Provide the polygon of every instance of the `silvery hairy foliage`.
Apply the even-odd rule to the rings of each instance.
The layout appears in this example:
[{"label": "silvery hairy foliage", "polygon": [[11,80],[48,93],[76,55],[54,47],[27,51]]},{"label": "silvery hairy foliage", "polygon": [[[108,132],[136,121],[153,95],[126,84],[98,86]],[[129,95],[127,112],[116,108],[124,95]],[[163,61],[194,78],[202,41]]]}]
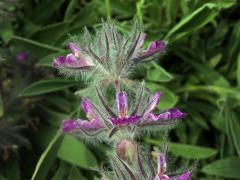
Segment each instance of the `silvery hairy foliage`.
[{"label": "silvery hairy foliage", "polygon": [[133,71],[137,67],[141,64],[145,63],[158,55],[165,53],[166,47],[166,41],[159,40],[151,42],[147,48],[144,48],[144,42],[147,36],[146,34],[142,32],[139,23],[135,23],[133,30],[126,34],[119,33],[116,28],[114,22],[103,22],[101,28],[97,29],[93,36],[86,27],[82,36],[73,36],[68,44],[68,46],[71,52],[66,56],[63,55],[56,58],[53,63],[53,67],[57,68],[60,72],[67,76],[74,76],[75,78],[84,77],[81,79],[90,80],[93,82],[98,83],[110,84],[120,79],[124,82],[127,82],[128,77]]},{"label": "silvery hairy foliage", "polygon": [[[108,21],[102,23],[102,26],[96,30],[95,34],[90,33],[86,27],[82,36],[75,36],[71,38],[68,44],[69,54],[56,57],[53,61],[52,65],[62,74],[68,77],[72,76],[89,82],[88,85],[94,88],[87,89],[88,93],[82,93],[82,101],[80,106],[85,115],[82,117],[71,117],[63,121],[61,128],[64,134],[71,134],[79,138],[91,143],[107,142],[113,150],[109,160],[111,167],[107,170],[102,171],[102,179],[137,180],[151,179],[154,180],[188,180],[192,174],[188,170],[174,175],[168,175],[166,161],[166,153],[159,152],[156,158],[146,157],[140,148],[139,143],[135,140],[143,136],[144,134],[163,130],[167,130],[172,127],[187,115],[178,108],[167,109],[156,111],[156,107],[161,101],[161,96],[165,96],[160,92],[153,93],[145,87],[143,82],[141,85],[130,78],[136,68],[156,58],[165,53],[167,42],[163,40],[156,40],[151,42],[146,46],[145,42],[147,34],[143,32],[141,26],[136,22],[129,33],[120,33],[115,26],[114,22]],[[112,88],[112,93],[107,93],[110,88]],[[87,96],[91,93],[90,97]]]}]

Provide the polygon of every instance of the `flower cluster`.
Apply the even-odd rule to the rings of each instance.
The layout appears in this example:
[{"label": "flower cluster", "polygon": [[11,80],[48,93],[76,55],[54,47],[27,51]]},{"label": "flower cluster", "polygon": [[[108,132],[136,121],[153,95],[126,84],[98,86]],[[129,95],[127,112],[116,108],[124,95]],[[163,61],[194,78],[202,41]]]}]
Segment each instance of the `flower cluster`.
[{"label": "flower cluster", "polygon": [[[153,94],[142,85],[140,87],[133,100],[128,89],[129,76],[135,67],[152,59],[158,55],[165,53],[166,49],[166,41],[158,40],[151,42],[146,49],[144,45],[146,38],[146,34],[140,31],[137,22],[133,31],[126,35],[118,32],[115,27],[114,23],[103,23],[102,28],[96,32],[95,36],[91,35],[88,30],[85,30],[83,38],[71,40],[68,46],[71,52],[66,55],[62,55],[54,59],[52,66],[68,76],[73,76],[77,77],[84,75],[85,79],[91,80],[97,85],[95,93],[98,99],[99,103],[93,102],[87,97],[83,97],[81,107],[85,114],[87,120],[81,119],[68,119],[63,122],[62,127],[63,133],[69,133],[85,139],[94,139],[95,141],[105,141],[114,146],[114,155],[110,155],[111,170],[102,174],[103,179],[126,179],[135,180],[139,179],[143,180],[147,179],[162,180],[188,180],[190,177],[190,171],[186,171],[181,174],[170,176],[166,174],[167,166],[165,154],[159,153],[157,160],[157,172],[154,168],[150,157],[146,162],[145,156],[141,156],[139,145],[134,138],[140,135],[145,131],[155,130],[159,131],[161,127],[171,127],[184,118],[187,114],[176,108],[167,109],[157,113],[155,110],[160,101],[161,91]],[[115,87],[115,103],[108,100],[100,89],[108,89],[110,84]]]},{"label": "flower cluster", "polygon": [[62,55],[60,56],[53,61],[53,67],[56,68],[60,68],[62,67],[71,69],[75,69],[88,68],[94,65],[92,61],[89,57],[85,55],[81,55],[80,50],[74,43],[69,43],[68,45],[71,51],[72,52],[65,57],[66,56]]},{"label": "flower cluster", "polygon": [[101,29],[96,31],[96,36],[91,35],[87,29],[81,39],[73,38],[71,42],[67,45],[71,51],[67,56],[62,55],[54,59],[53,64],[52,62],[53,67],[59,69],[60,72],[68,76],[74,76],[77,78],[83,74],[85,78],[90,78],[95,81],[98,82],[105,80],[112,82],[119,78],[126,78],[131,73],[134,68],[141,63],[145,62],[150,59],[157,55],[165,53],[166,49],[166,41],[158,40],[151,42],[147,48],[144,48],[144,43],[147,35],[139,30],[139,26],[136,24],[134,31],[126,35],[119,33],[116,29],[114,23],[104,23]]},{"label": "flower cluster", "polygon": [[[163,111],[162,113],[156,114],[153,111],[159,103],[161,94],[162,93],[158,92],[154,95],[149,94],[148,97],[147,103],[142,103],[143,97],[143,91],[137,99],[135,106],[131,112],[129,112],[128,104],[128,100],[126,92],[120,91],[116,93],[116,111],[112,110],[104,98],[98,90],[98,95],[102,102],[102,106],[105,107],[105,113],[103,113],[108,115],[104,116],[100,110],[87,98],[83,98],[81,106],[83,110],[86,114],[87,120],[78,119],[76,120],[71,119],[63,122],[63,132],[67,133],[76,132],[81,132],[87,135],[96,135],[104,132],[111,133],[111,136],[119,130],[123,130],[129,133],[134,133],[138,130],[142,130],[146,127],[153,126],[162,126],[171,125],[177,123],[180,119],[184,118],[186,114],[182,112],[177,108],[174,108]],[[141,111],[139,110],[144,109]]]}]

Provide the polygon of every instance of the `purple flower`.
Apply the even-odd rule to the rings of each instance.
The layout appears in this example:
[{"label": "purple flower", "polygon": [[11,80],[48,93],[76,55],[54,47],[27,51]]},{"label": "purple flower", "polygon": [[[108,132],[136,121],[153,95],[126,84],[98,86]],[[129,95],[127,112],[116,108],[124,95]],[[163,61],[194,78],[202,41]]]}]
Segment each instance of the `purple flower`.
[{"label": "purple flower", "polygon": [[54,59],[52,66],[53,64],[53,67],[57,68],[60,67],[65,64],[66,59],[65,56],[62,55],[58,57],[59,58]]},{"label": "purple flower", "polygon": [[186,115],[186,113],[182,112],[177,108],[175,108],[169,109],[159,114],[155,114],[152,112],[156,107],[158,104],[160,100],[161,93],[159,92],[157,92],[149,101],[146,109],[143,115],[144,122],[147,124],[149,124],[165,122],[168,120],[176,120],[184,118]]},{"label": "purple flower", "polygon": [[25,62],[28,58],[28,53],[24,52],[19,52],[17,56],[17,61],[21,63]]},{"label": "purple flower", "polygon": [[142,114],[139,114],[137,111],[129,115],[128,114],[128,102],[126,93],[123,91],[121,91],[117,93],[116,97],[116,101],[118,113],[118,116],[109,118],[113,126],[120,126],[135,125],[139,124],[146,125],[160,124],[158,125],[165,124],[170,124],[173,122],[170,120],[174,120],[181,119],[187,115],[179,110],[179,109],[175,108],[167,110],[162,113],[158,114],[154,114],[152,111],[155,109],[158,104],[160,100],[161,93],[159,92],[158,92],[148,101],[147,106]]},{"label": "purple flower", "polygon": [[157,53],[165,53],[166,51],[167,42],[163,40],[160,40],[152,41],[149,45],[147,49],[143,49],[144,42],[147,36],[147,34],[142,32],[139,38],[135,49],[135,53],[133,55],[133,60],[138,59],[142,60],[151,56],[152,56]]},{"label": "purple flower", "polygon": [[62,67],[72,69],[76,69],[87,68],[93,66],[95,66],[94,65],[90,57],[81,53],[79,48],[73,43],[69,43],[68,45],[69,49],[70,47],[71,53],[66,56],[66,57],[62,55],[53,60],[53,64],[52,64],[54,68],[60,68]]},{"label": "purple flower", "polygon": [[117,93],[116,98],[116,103],[119,116],[115,117],[111,117],[110,119],[111,123],[115,126],[124,126],[132,124],[138,123],[141,117],[142,116],[136,115],[129,115],[128,117],[128,107],[127,96],[125,92],[123,91],[121,91]]},{"label": "purple flower", "polygon": [[166,51],[166,42],[162,40],[159,40],[151,42],[148,48],[143,52],[143,56],[150,56],[158,52],[163,53]]},{"label": "purple flower", "polygon": [[77,131],[90,132],[100,130],[104,128],[104,127],[95,107],[87,98],[84,98],[81,105],[83,110],[86,114],[86,115],[89,120],[83,120],[79,119],[75,120],[70,119],[63,122],[62,129],[64,133]]},{"label": "purple flower", "polygon": [[109,130],[109,137],[110,137],[122,128],[118,127],[132,126],[136,126],[141,127],[155,125],[169,125],[175,123],[175,120],[183,118],[186,114],[180,111],[179,109],[175,108],[167,110],[159,114],[155,114],[152,112],[159,102],[160,100],[161,93],[157,92],[153,97],[149,98],[148,102],[143,104],[147,104],[143,111],[141,113],[139,109],[141,105],[142,93],[140,93],[140,97],[136,100],[136,106],[131,114],[129,111],[127,94],[123,91],[117,92],[116,97],[116,107],[118,114],[115,114],[108,105],[104,98],[100,93],[97,88],[97,93],[100,100],[105,110],[108,114],[108,116],[103,116],[104,113],[100,112],[92,102],[87,98],[83,98],[81,106],[87,117],[89,121],[80,119],[76,120],[71,120],[73,119],[68,120],[63,123],[63,132],[72,132],[76,131],[91,132],[101,130]]},{"label": "purple flower", "polygon": [[166,175],[166,171],[167,167],[166,157],[164,153],[160,153],[157,158],[157,162],[158,168],[157,174],[155,178],[155,180],[186,180],[190,179],[191,175],[190,171],[186,171],[180,175],[173,177],[168,177],[170,176]]}]

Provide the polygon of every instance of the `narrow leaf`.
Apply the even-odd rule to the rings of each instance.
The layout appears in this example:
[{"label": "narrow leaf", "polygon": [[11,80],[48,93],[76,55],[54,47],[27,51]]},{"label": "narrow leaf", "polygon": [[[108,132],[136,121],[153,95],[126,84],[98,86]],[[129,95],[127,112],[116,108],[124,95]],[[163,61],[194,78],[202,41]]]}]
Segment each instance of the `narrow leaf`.
[{"label": "narrow leaf", "polygon": [[97,166],[97,162],[95,157],[89,149],[82,143],[73,137],[68,135],[67,134],[64,138],[60,148],[57,154],[57,155],[59,158],[72,164],[86,169],[92,168]]},{"label": "narrow leaf", "polygon": [[73,86],[79,83],[73,80],[51,79],[52,80],[48,79],[50,80],[42,80],[34,83],[22,90],[19,95],[21,97],[31,96],[43,94],[51,92],[57,91]]},{"label": "narrow leaf", "polygon": [[[176,143],[169,143],[169,151],[176,155],[176,156],[180,156],[189,159],[205,159],[213,156],[217,154],[218,151],[214,149],[210,148],[203,147],[191,145]],[[151,144],[153,144],[161,147],[162,146],[162,142],[157,140],[149,139],[145,139],[145,141]]]},{"label": "narrow leaf", "polygon": [[57,152],[62,140],[62,137],[60,133],[57,133],[48,146],[41,156],[37,164],[32,177],[31,180],[39,180],[46,179],[47,174],[53,163],[55,159],[56,155]]},{"label": "narrow leaf", "polygon": [[206,24],[212,21],[217,15],[219,11],[219,8],[217,4],[212,3],[209,3],[205,4],[193,12],[189,15],[182,19],[177,25],[172,28],[166,36],[165,39],[166,39],[171,42],[175,41],[185,36],[191,32],[200,28]]},{"label": "narrow leaf", "polygon": [[173,76],[165,70],[162,67],[155,63],[154,62],[152,67],[148,69],[147,74],[147,78],[149,81],[164,82],[168,82],[172,80],[173,78]]},{"label": "narrow leaf", "polygon": [[215,161],[214,162],[203,167],[202,171],[207,174],[209,175],[213,175],[222,177],[227,178],[234,178],[239,179],[240,177],[239,168],[240,170],[240,158],[235,157],[232,157],[228,158]]}]

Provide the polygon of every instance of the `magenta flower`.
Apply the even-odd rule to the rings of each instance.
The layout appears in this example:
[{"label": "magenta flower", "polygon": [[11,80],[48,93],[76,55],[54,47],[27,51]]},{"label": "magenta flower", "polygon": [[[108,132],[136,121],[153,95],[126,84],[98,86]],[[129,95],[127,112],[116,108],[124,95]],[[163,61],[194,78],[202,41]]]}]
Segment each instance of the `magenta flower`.
[{"label": "magenta flower", "polygon": [[21,63],[25,62],[28,58],[28,53],[24,52],[19,52],[17,55],[17,61]]},{"label": "magenta flower", "polygon": [[102,122],[94,105],[86,98],[84,98],[81,105],[83,110],[86,114],[86,115],[89,120],[83,120],[79,119],[75,120],[70,119],[63,122],[63,131],[64,133],[71,132],[80,131],[87,133],[93,133],[104,128],[104,126]]},{"label": "magenta flower", "polygon": [[170,176],[166,175],[166,171],[167,167],[166,158],[165,154],[161,153],[160,153],[157,158],[157,162],[158,168],[157,174],[155,178],[155,180],[186,180],[190,179],[191,175],[190,171],[186,171],[180,175],[173,177],[168,177]]},{"label": "magenta flower", "polygon": [[[155,94],[152,98],[148,98],[148,102],[146,103],[146,107],[141,107],[141,109],[145,109],[141,113],[139,109],[141,105],[142,93],[138,99],[135,107],[131,114],[129,111],[127,94],[123,91],[117,92],[116,97],[116,107],[117,115],[111,108],[100,93],[97,88],[97,93],[102,104],[106,112],[102,112],[92,103],[86,98],[83,99],[82,104],[82,109],[86,114],[87,118],[91,121],[81,120],[82,119],[74,120],[68,120],[63,123],[63,131],[64,133],[79,131],[86,132],[91,134],[95,132],[101,132],[98,130],[107,131],[110,137],[119,130],[122,129],[119,127],[134,126],[143,128],[144,126],[161,125],[170,125],[176,123],[176,120],[182,119],[186,114],[182,112],[176,108],[170,109],[158,114],[153,113],[154,108],[156,107],[159,102],[161,93],[159,92]],[[102,115],[107,113],[107,117]]]},{"label": "magenta flower", "polygon": [[[136,46],[135,51],[132,57],[132,60],[143,60],[154,55],[154,54],[161,53],[165,53],[166,51],[167,42],[163,40],[157,40],[150,43],[147,49],[143,49],[143,47],[145,40],[147,36],[147,34],[142,32],[138,39],[137,45]],[[142,62],[140,61],[135,61],[138,62]]]},{"label": "magenta flower", "polygon": [[86,79],[94,79],[95,83],[99,83],[105,81],[113,82],[120,77],[124,80],[127,80],[131,73],[134,68],[139,67],[139,64],[152,60],[158,56],[166,52],[167,41],[157,39],[151,42],[147,48],[144,47],[145,40],[147,36],[146,33],[141,32],[140,26],[136,23],[131,32],[125,34],[119,33],[113,22],[103,22],[102,27],[93,34],[86,29],[84,29],[84,33],[80,41],[76,41],[76,37],[73,41],[76,43],[69,43],[69,47],[72,52],[66,56],[60,56],[55,59],[52,64],[54,68],[58,68],[62,74],[64,74],[67,76],[73,76],[77,78],[81,77],[83,74]]},{"label": "magenta flower", "polygon": [[187,115],[179,110],[179,109],[175,108],[167,110],[162,113],[158,114],[155,114],[152,112],[155,108],[159,102],[161,94],[162,93],[158,92],[151,98],[149,100],[147,103],[147,107],[145,108],[144,112],[140,114],[136,111],[128,115],[128,102],[126,93],[123,91],[121,91],[117,93],[116,97],[116,101],[118,113],[119,115],[116,117],[111,117],[110,119],[111,123],[115,126],[138,125],[156,125],[154,124],[164,125],[173,123],[172,119],[173,120],[176,120],[181,119]]},{"label": "magenta flower", "polygon": [[163,53],[166,51],[166,41],[160,40],[155,41],[151,42],[149,46],[146,51],[143,52],[143,56],[150,56],[158,52]]},{"label": "magenta flower", "polygon": [[95,66],[94,65],[90,57],[81,53],[79,48],[73,43],[69,43],[68,45],[69,49],[70,47],[71,53],[66,56],[61,55],[55,59],[54,58],[53,64],[52,64],[54,68],[61,68],[76,69],[87,68],[93,66]]},{"label": "magenta flower", "polygon": [[137,115],[129,115],[128,117],[128,107],[127,96],[125,92],[123,91],[117,93],[116,102],[118,112],[119,116],[115,117],[111,117],[110,120],[114,127],[115,126],[125,126],[130,124],[134,124],[140,121],[141,116]]}]

